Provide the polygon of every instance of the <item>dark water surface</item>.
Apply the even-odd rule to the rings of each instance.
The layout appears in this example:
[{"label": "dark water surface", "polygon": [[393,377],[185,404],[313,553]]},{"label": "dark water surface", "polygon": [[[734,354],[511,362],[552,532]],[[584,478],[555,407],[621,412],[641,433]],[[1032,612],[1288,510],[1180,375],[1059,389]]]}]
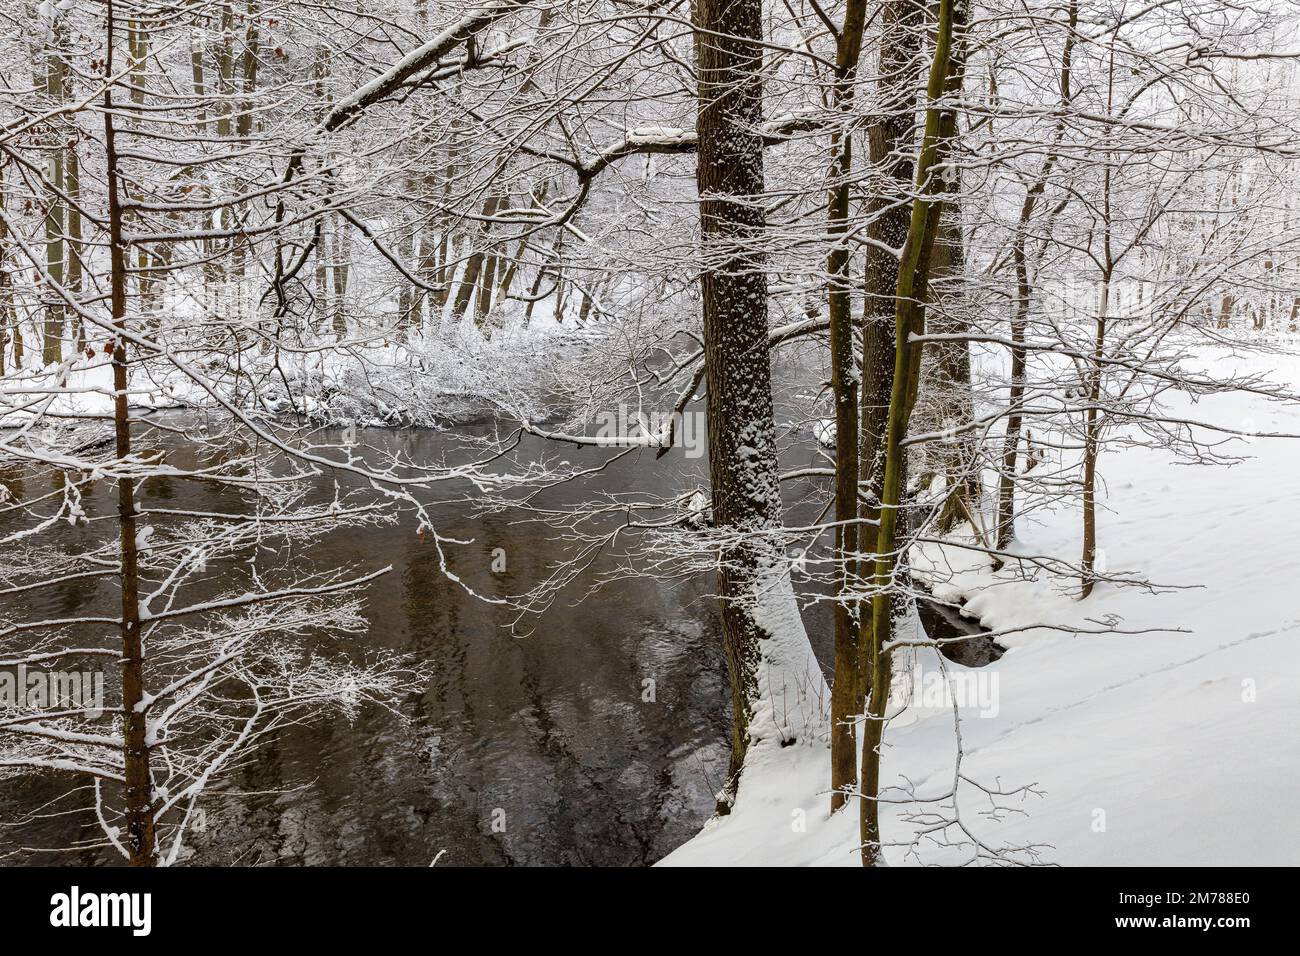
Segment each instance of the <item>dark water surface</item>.
[{"label": "dark water surface", "polygon": [[[334,533],[312,547],[321,567],[350,566],[365,572],[392,563],[394,570],[366,589],[369,645],[399,650],[427,663],[432,676],[423,692],[399,704],[405,722],[376,706],[352,722],[332,718],[278,731],[209,793],[200,824],[185,840],[189,863],[427,865],[438,856],[447,864],[648,864],[688,839],[710,815],[726,764],[729,696],[711,576],[670,585],[646,578],[631,578],[587,596],[585,580],[536,621],[532,635],[519,640],[505,627],[515,612],[471,597],[440,572],[436,553],[405,520],[396,525]],[[473,542],[447,547],[452,571],[488,597],[515,594],[539,580],[568,550],[547,529],[508,511],[479,518],[466,503],[449,501],[433,512],[440,534]],[[100,841],[85,792],[49,807],[59,813],[0,832],[0,862],[116,863],[116,856],[100,847],[9,855],[20,848],[51,849]],[[673,493],[703,483],[704,460],[637,450],[609,467],[574,493]],[[142,506],[226,510],[240,507],[234,495],[190,481],[150,480],[142,490]],[[445,451],[450,436],[436,431],[362,429],[360,442],[432,462]],[[31,601],[32,614],[71,615],[117,596],[111,583],[46,590]],[[3,783],[0,803],[31,810],[58,796],[68,781],[37,778]],[[103,487],[86,501],[90,515],[108,513],[113,490]],[[564,448],[560,457],[598,464],[609,452]],[[557,453],[556,446],[538,441],[522,446],[518,457]],[[465,496],[464,484],[433,492],[434,500]],[[492,571],[494,548],[507,559],[504,574]],[[646,680],[654,680],[654,702],[642,700]],[[333,495],[333,479],[322,479],[320,494]],[[60,532],[76,548],[76,531]]]},{"label": "dark water surface", "polygon": [[[349,566],[361,573],[394,566],[364,592],[370,629],[365,646],[392,649],[426,663],[431,677],[422,691],[396,703],[403,720],[377,706],[350,721],[334,717],[278,730],[207,792],[201,818],[185,839],[186,863],[272,865],[460,865],[650,864],[691,837],[709,816],[727,764],[729,694],[711,574],[671,584],[635,576],[588,595],[588,585],[618,557],[600,562],[533,624],[532,634],[520,639],[506,628],[516,612],[471,596],[441,573],[435,548],[415,534],[410,518],[393,525],[332,533],[312,546],[312,559],[322,568]],[[446,547],[451,570],[485,597],[505,597],[528,589],[572,551],[549,530],[513,510],[481,516],[463,499],[469,488],[447,484],[428,494],[439,534],[471,543]],[[86,789],[61,800],[69,778],[34,777],[0,783],[0,821],[44,807],[34,820],[0,828],[0,862],[111,864],[121,861],[102,846]],[[704,459],[634,450],[586,481],[545,493],[536,503],[550,506],[602,494],[671,495],[706,484]],[[423,464],[439,459],[458,438],[490,431],[486,424],[454,431],[361,429],[358,441]],[[150,479],[141,492],[142,507],[230,511],[243,507],[233,492],[191,481]],[[25,609],[37,618],[78,615],[118,601],[115,581],[45,589]],[[952,609],[920,602],[925,627],[935,637],[979,633],[979,627]],[[519,462],[554,455],[594,466],[609,457],[609,451],[563,447],[529,438],[518,449]],[[803,615],[822,664],[830,664],[829,603],[815,601]],[[989,662],[988,649],[976,641],[948,647],[950,658],[972,667]],[[100,487],[86,497],[90,516],[109,514],[116,501],[111,488]],[[783,486],[788,505],[810,494],[824,502],[825,489],[800,479]],[[812,447],[793,442],[784,467],[816,464]],[[57,530],[67,548],[78,548],[85,530]],[[326,501],[334,496],[333,478],[321,478],[314,491]],[[821,504],[793,510],[795,520],[813,520]],[[182,446],[169,452],[177,465],[191,464]],[[504,554],[505,571],[493,571],[493,558]],[[646,681],[654,681],[653,701],[645,700]]]}]

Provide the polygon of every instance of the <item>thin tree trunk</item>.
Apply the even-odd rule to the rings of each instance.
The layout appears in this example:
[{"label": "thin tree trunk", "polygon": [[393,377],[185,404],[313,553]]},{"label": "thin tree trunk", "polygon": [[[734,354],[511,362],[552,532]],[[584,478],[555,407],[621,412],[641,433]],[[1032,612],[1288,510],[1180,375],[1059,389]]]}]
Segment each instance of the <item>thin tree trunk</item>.
[{"label": "thin tree trunk", "polygon": [[1094,366],[1090,373],[1085,414],[1085,432],[1083,474],[1083,540],[1081,564],[1081,598],[1089,598],[1096,582],[1095,568],[1096,564],[1096,468],[1099,451],[1099,437],[1100,423],[1099,406],[1103,373],[1101,361],[1104,355],[1111,282],[1109,270],[1102,279],[1095,325]]},{"label": "thin tree trunk", "polygon": [[[68,251],[67,274],[67,286],[72,296],[79,297],[83,287],[83,264],[84,248],[82,222],[80,209],[81,191],[80,185],[81,175],[79,157],[75,142],[68,146],[65,181],[66,191],[70,200],[67,212]],[[73,314],[75,349],[78,354],[84,351],[86,342],[84,323],[79,314]]]},{"label": "thin tree trunk", "polygon": [[890,687],[894,578],[900,564],[898,527],[906,467],[905,440],[918,389],[923,345],[912,338],[923,334],[932,253],[942,211],[944,185],[935,168],[947,157],[956,125],[955,109],[940,107],[940,97],[961,87],[964,68],[960,31],[965,21],[965,0],[940,0],[934,51],[927,86],[927,106],[923,140],[916,171],[916,194],[898,272],[895,321],[895,362],[883,454],[884,469],[873,579],[871,659],[871,685],[864,730],[861,788],[861,835],[863,865],[874,866],[881,861],[878,796],[880,775],[880,751]]},{"label": "thin tree trunk", "polygon": [[835,110],[841,122],[832,132],[828,208],[828,309],[830,340],[832,394],[834,402],[836,431],[835,502],[838,599],[834,608],[834,676],[831,699],[831,812],[844,805],[857,782],[857,744],[854,725],[857,714],[858,663],[857,634],[858,603],[849,596],[856,590],[856,566],[858,550],[859,420],[858,370],[855,361],[854,325],[851,317],[850,256],[847,240],[849,209],[849,178],[852,168],[852,132],[849,123],[853,110],[854,91],[866,17],[866,0],[849,0],[837,45],[836,76],[832,97]]},{"label": "thin tree trunk", "polygon": [[[1022,406],[1025,389],[1026,357],[1025,340],[1032,292],[1026,250],[1027,232],[1036,204],[1043,193],[1058,158],[1056,150],[1065,129],[1063,117],[1056,125],[1053,136],[1053,149],[1045,158],[1036,181],[1026,191],[1012,248],[1017,290],[1010,326],[1012,345],[1007,421],[1001,460],[995,545],[1000,550],[1007,548],[1015,536],[1015,481],[1022,424]],[[1077,0],[1071,0],[1068,10],[1067,32],[1063,47],[1059,80],[1062,114],[1071,101],[1072,58],[1078,17]]]},{"label": "thin tree trunk", "polygon": [[[911,189],[914,178],[913,143],[919,64],[926,8],[915,0],[893,0],[884,8],[877,96],[882,116],[869,130],[869,158],[873,167],[882,171],[897,187],[895,196],[881,191],[870,202],[864,291],[863,354],[860,477],[866,483],[866,500],[860,508],[865,522],[879,522],[884,473],[883,453],[894,368],[894,304],[898,278],[898,258],[888,250],[904,246],[910,222],[909,205],[902,199]],[[872,680],[872,607],[864,605],[859,616],[857,685],[853,711],[862,713]],[[871,558],[864,557],[858,575],[860,580],[871,572]],[[861,802],[860,814],[867,813],[866,801]]]},{"label": "thin tree trunk", "polygon": [[[139,559],[136,528],[135,479],[122,475],[118,480],[118,507],[120,524],[122,679],[124,780],[126,843],[131,866],[153,866],[157,863],[153,792],[150,770],[150,751],[147,739],[147,712],[144,707],[144,666],[139,603]],[[123,230],[123,213],[119,196],[119,174],[113,117],[114,111],[111,89],[104,93],[104,123],[109,222],[112,318],[118,332],[113,353],[115,452],[119,462],[126,462],[132,454],[128,396],[126,333],[128,266]],[[114,47],[113,0],[107,0],[107,71],[112,76]]]}]

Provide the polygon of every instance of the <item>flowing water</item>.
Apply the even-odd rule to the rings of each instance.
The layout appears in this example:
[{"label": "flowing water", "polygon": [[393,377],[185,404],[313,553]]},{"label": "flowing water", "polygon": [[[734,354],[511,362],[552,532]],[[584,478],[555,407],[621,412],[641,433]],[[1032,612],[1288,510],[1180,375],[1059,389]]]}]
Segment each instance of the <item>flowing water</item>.
[{"label": "flowing water", "polygon": [[[188,863],[399,865],[458,864],[648,864],[689,838],[710,815],[726,764],[729,696],[711,578],[669,584],[637,577],[585,597],[585,580],[540,618],[532,635],[519,640],[506,627],[514,612],[473,598],[440,572],[435,551],[404,524],[331,534],[313,548],[321,567],[394,568],[365,592],[370,644],[407,653],[428,663],[432,677],[422,692],[399,704],[405,721],[375,707],[354,720],[329,719],[278,731],[205,797],[203,814],[186,841]],[[449,548],[452,570],[482,594],[504,596],[526,589],[568,552],[547,531],[508,512],[480,517],[456,498],[466,490],[448,488],[435,515],[440,533],[473,542]],[[38,821],[0,831],[0,852],[47,847],[51,851],[8,857],[45,863],[115,863],[115,858],[98,845],[72,851],[52,849],[99,841],[85,793],[53,804]],[[670,494],[704,482],[704,461],[637,451],[585,482],[582,494],[640,492]],[[151,479],[142,490],[143,506],[227,510],[239,504],[231,495],[193,482]],[[441,456],[450,438],[437,431],[366,429],[360,442],[426,462]],[[111,585],[67,586],[47,590],[31,602],[32,614],[73,615],[114,595]],[[44,806],[63,789],[54,780],[32,778],[4,783],[0,803],[29,810]],[[828,662],[828,603],[818,603],[807,612],[810,633],[821,660]],[[101,489],[87,501],[90,514],[109,512],[111,489]],[[535,440],[520,447],[520,458],[556,452]],[[793,481],[785,492],[795,499],[813,487]],[[493,555],[505,555],[506,569],[493,571]],[[574,459],[604,452],[564,449]],[[654,700],[645,700],[646,680],[654,680]],[[322,479],[321,495],[332,495],[332,481]]]},{"label": "flowing water", "polygon": [[[514,612],[471,597],[439,571],[436,552],[405,523],[328,535],[312,548],[321,567],[350,566],[362,572],[393,564],[393,569],[365,591],[370,643],[427,661],[432,677],[423,692],[402,703],[403,722],[380,708],[369,708],[355,722],[327,719],[277,732],[205,800],[201,824],[186,840],[190,863],[427,865],[436,857],[455,864],[646,864],[690,838],[710,813],[726,766],[729,695],[711,579],[670,585],[637,577],[583,598],[590,576],[562,597],[522,640],[505,628]],[[479,593],[499,597],[525,590],[569,552],[549,531],[510,512],[479,517],[462,500],[464,485],[434,492],[446,501],[433,512],[440,534],[473,542],[447,548],[452,570]],[[670,494],[702,482],[703,462],[636,450],[583,484],[582,494],[640,492]],[[0,830],[0,849],[58,847],[96,839],[96,826],[84,799],[16,832]],[[142,506],[226,510],[240,507],[234,496],[191,481],[150,480],[141,493]],[[442,456],[450,437],[437,431],[361,429],[359,442],[425,462]],[[112,585],[47,588],[27,608],[39,616],[71,616],[113,596]],[[60,792],[55,780],[6,781],[0,801],[31,810]],[[40,863],[113,863],[107,850],[33,854]],[[87,502],[88,514],[108,514],[112,489],[100,488]],[[534,439],[520,447],[519,458],[556,453],[556,448]],[[575,462],[605,452],[564,449]],[[505,571],[492,570],[495,555],[504,555]],[[654,680],[653,701],[645,700],[646,680]],[[319,492],[332,496],[332,479],[324,479]],[[59,532],[75,548],[76,530]]]}]

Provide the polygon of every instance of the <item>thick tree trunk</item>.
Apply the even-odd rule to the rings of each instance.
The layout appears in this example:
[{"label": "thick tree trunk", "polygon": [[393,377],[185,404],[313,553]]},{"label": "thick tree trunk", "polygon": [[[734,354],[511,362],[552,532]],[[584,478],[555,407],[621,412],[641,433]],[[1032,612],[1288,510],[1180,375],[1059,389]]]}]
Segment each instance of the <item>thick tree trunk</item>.
[{"label": "thick tree trunk", "polygon": [[[772,679],[759,671],[767,643],[780,644],[773,622],[759,611],[765,588],[781,570],[769,533],[780,525],[781,515],[768,345],[768,292],[761,251],[766,223],[761,197],[764,187],[762,123],[762,0],[699,0],[695,11],[698,77],[697,170],[701,230],[703,331],[708,400],[709,457],[714,526],[729,537],[722,551],[719,578],[725,648],[732,691],[732,754],[726,793],[734,795],[747,751],[772,729],[750,721],[760,703],[760,683]],[[722,799],[718,811],[726,813],[730,800]]]},{"label": "thick tree trunk", "polygon": [[[397,280],[399,284],[396,329],[396,334],[399,341],[406,341],[409,330],[418,325],[417,309],[418,305],[417,288],[401,275]],[[399,230],[396,243],[397,258],[404,263],[414,263],[416,254],[415,230],[413,225],[406,225]],[[418,276],[419,269],[417,262],[414,267]]]},{"label": "thick tree trunk", "polygon": [[[898,257],[887,250],[902,249],[910,221],[910,205],[904,200],[914,180],[913,133],[918,92],[917,78],[924,24],[925,5],[914,0],[890,0],[883,12],[878,89],[881,117],[869,130],[870,165],[882,171],[896,186],[895,193],[879,192],[870,204],[866,260],[862,360],[860,477],[867,487],[861,516],[869,522],[878,521],[880,497],[884,474],[882,455],[894,369],[894,303],[898,274]],[[859,621],[859,678],[856,707],[860,712],[869,682],[871,621],[868,613]]]},{"label": "thick tree trunk", "polygon": [[346,304],[351,254],[351,244],[347,226],[341,218],[336,216],[333,233],[333,249],[331,271],[333,282],[332,292],[333,326],[337,338],[341,340],[347,338]]},{"label": "thick tree trunk", "polygon": [[220,26],[220,39],[216,56],[217,78],[217,92],[220,97],[217,106],[217,135],[222,138],[230,138],[232,131],[231,117],[232,107],[232,95],[234,91],[234,66],[235,62],[234,45],[234,13],[232,4],[228,1],[221,4],[219,20]]},{"label": "thick tree trunk", "polygon": [[206,87],[204,61],[204,45],[197,25],[191,35],[191,76],[193,91],[196,101],[195,113],[197,121],[197,128],[201,134],[206,135],[208,128],[205,103]]},{"label": "thick tree trunk", "polygon": [[[489,253],[476,248],[468,257],[452,309],[453,317],[458,321],[464,318],[475,299],[479,284]],[[498,196],[490,195],[484,201],[482,216],[486,218],[495,215],[499,204]],[[486,237],[489,228],[484,222],[481,233]],[[476,306],[476,321],[482,317]]]},{"label": "thick tree trunk", "polygon": [[[3,217],[0,217],[0,375],[5,373],[5,346],[11,344],[14,370],[22,368],[23,345],[14,298],[13,284],[8,264],[8,229]],[[4,176],[4,170],[0,167],[0,212],[4,212],[7,205],[7,192]]]},{"label": "thick tree trunk", "polygon": [[495,251],[485,254],[485,260],[482,274],[480,279],[475,309],[476,322],[481,325],[491,312],[496,284],[499,258]]},{"label": "thick tree trunk", "polygon": [[[904,200],[914,180],[913,133],[918,92],[917,77],[923,33],[925,6],[915,0],[891,0],[883,10],[878,90],[881,118],[869,129],[869,158],[873,167],[882,171],[897,186],[894,194],[883,191],[872,198],[868,225],[862,339],[861,434],[860,475],[867,499],[860,505],[864,534],[879,519],[884,477],[884,448],[894,372],[894,317],[899,261],[891,251],[905,245],[910,219],[909,206]],[[858,661],[854,713],[862,713],[873,682],[873,605],[865,605],[859,614],[857,642]],[[866,819],[875,812],[874,800],[862,799],[859,808],[861,832],[866,832]],[[860,581],[873,571],[872,558],[864,556],[858,572]],[[861,779],[868,779],[864,742]],[[874,534],[864,538],[874,543]]]},{"label": "thick tree trunk", "polygon": [[256,0],[249,0],[247,7],[246,29],[243,53],[241,59],[242,84],[244,96],[240,104],[240,110],[236,124],[238,138],[245,141],[251,136],[254,126],[254,95],[257,89],[260,55],[259,8]]},{"label": "thick tree trunk", "polygon": [[[942,479],[945,498],[933,526],[941,535],[969,516],[973,522],[982,493],[977,444],[973,435],[958,432],[959,427],[972,422],[974,415],[969,342],[959,339],[934,344],[922,376],[925,393],[917,415],[924,414],[923,431],[946,433],[940,441],[927,445],[926,465],[936,478]],[[955,203],[948,203],[942,216],[933,256],[932,279],[932,326],[938,334],[964,335],[970,332],[965,274],[965,252],[960,211]]]},{"label": "thick tree trunk", "polygon": [[[56,123],[49,147],[46,175],[50,186],[45,219],[46,272],[52,284],[64,285],[67,256],[67,244],[65,238],[65,204],[56,191],[66,191],[65,170],[66,146],[61,140],[65,131],[62,123]],[[48,108],[55,108],[67,99],[68,66],[62,54],[66,31],[60,10],[52,8],[50,14],[51,20],[46,58],[45,92]],[[42,341],[42,362],[47,365],[61,361],[66,308],[60,293],[51,288],[47,290]]]}]

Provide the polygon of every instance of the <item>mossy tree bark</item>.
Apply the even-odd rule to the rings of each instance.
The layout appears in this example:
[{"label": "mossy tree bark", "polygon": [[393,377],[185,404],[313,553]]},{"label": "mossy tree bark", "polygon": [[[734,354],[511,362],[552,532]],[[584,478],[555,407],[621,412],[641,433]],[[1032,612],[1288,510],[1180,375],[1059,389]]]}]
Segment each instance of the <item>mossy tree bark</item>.
[{"label": "mossy tree bark", "polygon": [[965,22],[965,0],[939,0],[935,43],[926,90],[927,100],[923,138],[916,168],[916,185],[907,234],[899,264],[895,300],[894,369],[882,456],[883,474],[872,586],[871,683],[864,726],[861,783],[861,848],[863,864],[872,867],[882,860],[879,819],[880,749],[891,681],[890,645],[893,635],[894,580],[901,562],[898,528],[906,468],[906,437],[918,390],[923,344],[913,339],[923,334],[933,250],[948,187],[942,168],[956,130],[956,110],[942,99],[960,88],[964,75],[964,56],[959,34]]},{"label": "mossy tree bark", "polygon": [[[914,178],[913,139],[918,91],[918,76],[926,7],[915,0],[891,0],[882,11],[880,65],[876,96],[881,114],[868,133],[870,164],[885,174],[897,189],[878,192],[870,201],[865,274],[862,355],[860,480],[865,487],[861,509],[864,530],[879,521],[879,504],[884,475],[882,455],[894,369],[894,299],[898,278],[898,258],[889,251],[904,246],[910,221],[910,208],[903,198],[911,191]],[[855,712],[862,712],[870,683],[871,663],[871,611],[869,606],[861,610],[857,643],[859,685],[856,689]],[[872,573],[866,556],[859,570],[860,581]]]}]

